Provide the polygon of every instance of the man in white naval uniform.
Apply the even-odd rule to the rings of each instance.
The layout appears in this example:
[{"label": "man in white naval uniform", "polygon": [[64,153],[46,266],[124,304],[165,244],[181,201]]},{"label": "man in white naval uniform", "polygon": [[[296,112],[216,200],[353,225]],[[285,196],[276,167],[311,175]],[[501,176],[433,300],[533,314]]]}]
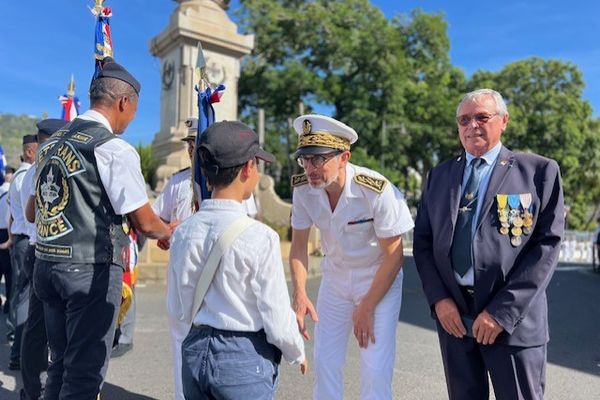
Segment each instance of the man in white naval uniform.
[{"label": "man in white naval uniform", "polygon": [[[294,127],[299,135],[298,149],[295,154],[306,173],[292,177],[293,186],[292,225],[293,230],[290,263],[294,291],[293,302],[300,331],[308,340],[309,334],[305,325],[307,313],[315,322],[314,366],[315,370],[314,398],[332,400],[343,399],[343,368],[349,335],[353,332],[360,348],[361,399],[392,399],[391,386],[395,357],[395,335],[401,303],[403,250],[401,235],[415,226],[402,194],[384,177],[376,172],[349,163],[350,145],[359,138],[355,130],[332,118],[318,115],[303,115],[294,120]],[[324,257],[321,264],[322,276],[316,311],[305,290],[308,261],[307,249],[309,230],[313,224],[320,229]]]},{"label": "man in white naval uniform", "polygon": [[[165,223],[175,222],[179,223],[191,216],[196,210],[197,206],[194,202],[191,167],[187,167],[172,175],[160,194],[152,205],[153,209]],[[190,330],[191,325],[169,315],[169,325],[175,386],[175,400],[184,400],[181,373],[182,362],[181,355],[181,344]],[[185,121],[188,128],[188,135],[182,139],[186,144],[189,157],[191,162],[194,153],[198,119],[194,117],[190,117]],[[242,206],[249,217],[256,217],[258,212],[253,195],[248,199],[243,201]],[[167,298],[174,294],[173,282],[167,281]]]},{"label": "man in white naval uniform", "polygon": [[20,349],[22,332],[27,314],[29,286],[27,280],[23,274],[23,266],[29,241],[30,229],[32,225],[25,218],[21,201],[21,194],[24,177],[34,161],[37,148],[37,140],[36,135],[24,135],[23,140],[22,162],[13,177],[8,194],[11,218],[9,240],[3,244],[10,244],[10,249],[12,272],[12,283],[10,304],[11,308],[9,316],[14,325],[15,338],[11,348],[9,364],[9,370],[20,370]]}]

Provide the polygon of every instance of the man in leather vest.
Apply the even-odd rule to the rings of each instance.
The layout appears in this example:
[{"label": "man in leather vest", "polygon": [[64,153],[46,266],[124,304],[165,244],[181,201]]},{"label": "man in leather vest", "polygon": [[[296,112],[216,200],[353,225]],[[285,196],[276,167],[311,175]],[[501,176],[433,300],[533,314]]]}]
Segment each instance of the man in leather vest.
[{"label": "man in leather vest", "polygon": [[79,116],[52,136],[38,152],[36,184],[36,223],[37,233],[34,287],[37,295],[44,302],[48,339],[52,355],[44,396],[46,400],[62,399],[93,400],[99,393],[107,368],[115,330],[115,324],[121,298],[123,266],[128,249],[126,217],[138,231],[151,238],[168,240],[172,230],[153,213],[148,201],[138,155],[133,147],[118,137],[134,118],[137,107],[140,85],[132,75],[112,59],[107,58],[101,71],[90,87],[90,110]]}]

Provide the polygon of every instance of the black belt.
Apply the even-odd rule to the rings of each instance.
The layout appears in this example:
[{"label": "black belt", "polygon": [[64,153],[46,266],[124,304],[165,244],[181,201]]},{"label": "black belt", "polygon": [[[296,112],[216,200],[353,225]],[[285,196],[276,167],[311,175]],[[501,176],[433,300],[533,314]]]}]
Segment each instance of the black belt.
[{"label": "black belt", "polygon": [[29,239],[29,236],[25,234],[13,234],[12,236],[16,239],[18,239],[16,240],[22,239],[24,238]]},{"label": "black belt", "polygon": [[459,285],[459,287],[464,296],[473,298],[475,293],[474,287],[472,286],[463,286]]}]

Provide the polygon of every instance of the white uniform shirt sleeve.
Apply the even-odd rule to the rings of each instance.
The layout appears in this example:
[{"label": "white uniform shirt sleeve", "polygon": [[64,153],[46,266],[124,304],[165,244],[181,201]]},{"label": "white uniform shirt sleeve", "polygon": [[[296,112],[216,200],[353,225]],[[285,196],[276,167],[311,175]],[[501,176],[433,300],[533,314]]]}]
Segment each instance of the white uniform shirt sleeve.
[{"label": "white uniform shirt sleeve", "polygon": [[306,208],[302,197],[301,188],[297,188],[293,190],[292,212],[291,219],[291,225],[293,229],[302,230],[310,228],[314,224]]},{"label": "white uniform shirt sleeve", "polygon": [[115,138],[95,148],[95,155],[99,174],[112,206],[116,214],[121,215],[125,215],[138,209],[148,202],[144,178],[141,172],[140,162],[140,158],[137,152],[130,144],[119,138]]},{"label": "white uniform shirt sleeve", "polygon": [[203,265],[204,261],[199,252],[200,246],[194,245],[193,233],[187,233],[188,228],[186,224],[182,224],[175,230],[171,239],[171,243],[169,261],[167,269],[168,278],[167,279],[167,311],[170,317],[176,320],[191,326],[193,318],[193,300],[195,296],[195,290],[197,282],[200,276],[200,266]]},{"label": "white uniform shirt sleeve", "polygon": [[174,175],[168,181],[159,195],[154,202],[152,206],[153,210],[158,214],[160,218],[167,222],[171,222],[172,218],[172,214],[174,199],[174,188],[173,181]]},{"label": "white uniform shirt sleeve", "polygon": [[400,235],[408,231],[414,227],[414,223],[408,207],[402,193],[394,186],[388,182],[387,186],[381,194],[375,199],[373,204],[374,220],[374,227],[377,237],[382,238],[387,238]]},{"label": "white uniform shirt sleeve", "polygon": [[30,196],[35,196],[35,180],[36,166],[34,163],[28,170],[25,174],[23,180],[21,189],[19,193],[22,207],[24,213]]},{"label": "white uniform shirt sleeve", "polygon": [[295,314],[292,310],[285,279],[278,236],[270,230],[262,252],[257,252],[258,261],[257,265],[261,267],[256,271],[251,283],[253,291],[257,299],[257,304],[263,323],[268,342],[274,345],[280,349],[284,358],[291,363],[301,363],[305,357],[303,340],[298,330]]},{"label": "white uniform shirt sleeve", "polygon": [[23,211],[23,207],[21,203],[21,193],[23,181],[26,171],[18,173],[19,169],[14,175],[9,188],[8,199],[10,214],[13,219],[11,226],[11,232],[14,234],[28,234]]}]

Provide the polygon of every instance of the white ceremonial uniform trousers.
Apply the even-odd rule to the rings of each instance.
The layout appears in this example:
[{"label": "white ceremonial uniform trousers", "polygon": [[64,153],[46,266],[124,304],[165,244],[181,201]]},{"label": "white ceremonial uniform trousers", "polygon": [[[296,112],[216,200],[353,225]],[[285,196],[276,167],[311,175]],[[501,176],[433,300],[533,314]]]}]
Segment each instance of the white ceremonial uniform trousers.
[{"label": "white ceremonial uniform trousers", "polygon": [[[343,400],[343,367],[346,356],[348,339],[356,340],[353,334],[353,323],[352,316],[355,309],[369,289],[378,267],[359,269],[347,269],[336,267],[324,260],[323,275],[317,301],[317,310],[319,321],[315,326],[314,366],[315,372],[314,400]],[[403,271],[401,270],[391,287],[376,307],[374,315],[374,330],[376,343],[369,343],[366,349],[360,349],[360,400],[370,399],[387,400],[392,399],[391,386],[395,361],[396,331],[401,306]]]}]

